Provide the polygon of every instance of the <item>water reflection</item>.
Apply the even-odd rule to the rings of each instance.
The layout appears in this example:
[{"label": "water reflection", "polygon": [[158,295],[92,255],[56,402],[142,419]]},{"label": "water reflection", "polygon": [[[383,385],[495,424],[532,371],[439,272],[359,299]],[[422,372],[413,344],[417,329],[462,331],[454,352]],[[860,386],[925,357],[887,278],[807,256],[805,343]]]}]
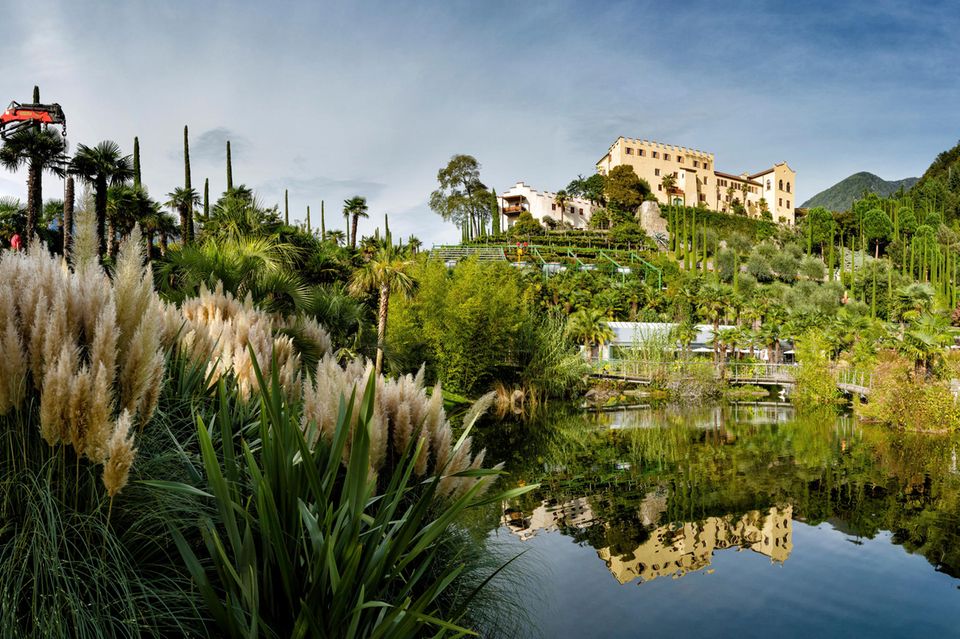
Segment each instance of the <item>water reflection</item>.
[{"label": "water reflection", "polygon": [[501,526],[519,540],[530,540],[542,532],[555,531],[593,549],[619,583],[646,582],[665,576],[677,577],[710,568],[715,552],[733,548],[762,554],[775,564],[787,561],[793,549],[794,520],[811,526],[826,524],[855,540],[890,531],[892,542],[925,557],[936,570],[960,576],[960,490],[954,437],[904,434],[877,427],[859,425],[849,418],[826,415],[797,418],[788,407],[759,404],[686,410],[671,408],[588,415],[558,410],[538,424],[499,425],[485,443],[495,458],[504,459],[518,484],[539,482],[542,488],[504,506]]}]

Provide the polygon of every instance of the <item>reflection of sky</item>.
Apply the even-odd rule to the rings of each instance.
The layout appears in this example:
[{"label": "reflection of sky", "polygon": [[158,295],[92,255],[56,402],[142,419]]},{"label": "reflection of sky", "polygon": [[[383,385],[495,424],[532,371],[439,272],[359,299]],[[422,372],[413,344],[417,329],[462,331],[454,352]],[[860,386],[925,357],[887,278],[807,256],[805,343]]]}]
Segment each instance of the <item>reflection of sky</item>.
[{"label": "reflection of sky", "polygon": [[501,528],[499,538],[519,549],[533,549],[521,558],[518,570],[528,573],[527,592],[521,593],[532,624],[545,637],[768,637],[866,637],[955,636],[960,625],[960,594],[957,580],[936,571],[922,556],[910,554],[892,543],[889,532],[853,543],[853,538],[825,524],[815,527],[793,522],[793,552],[784,564],[775,564],[761,554],[732,549],[715,553],[710,568],[675,580],[665,579],[619,585],[591,547],[578,545],[559,533],[545,533],[523,544]]}]

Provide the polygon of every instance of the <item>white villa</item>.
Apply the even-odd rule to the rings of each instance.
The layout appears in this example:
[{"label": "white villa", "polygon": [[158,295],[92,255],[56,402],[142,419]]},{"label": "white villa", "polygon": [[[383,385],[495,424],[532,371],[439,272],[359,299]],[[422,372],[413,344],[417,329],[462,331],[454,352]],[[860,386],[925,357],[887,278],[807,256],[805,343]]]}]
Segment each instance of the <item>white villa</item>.
[{"label": "white villa", "polygon": [[538,191],[521,181],[498,196],[498,205],[506,223],[501,227],[507,229],[511,227],[523,211],[529,211],[534,219],[543,224],[553,225],[562,222],[572,225],[576,229],[586,229],[594,207],[589,201],[579,198],[569,197],[562,211],[556,202],[556,192]]},{"label": "white villa", "polygon": [[[613,339],[605,344],[599,353],[599,360],[620,359],[623,352],[636,348],[640,344],[649,340],[668,340],[677,323],[656,323],[611,321],[607,323],[613,333]],[[696,325],[697,333],[690,345],[691,352],[696,355],[706,356],[714,354],[713,341],[713,327],[710,323]],[[770,354],[765,347],[754,347],[754,356],[761,361],[770,361]],[[781,339],[781,353],[788,361],[793,354],[793,344]],[[745,344],[737,347],[736,352],[745,355],[750,352],[749,346]],[[731,325],[719,325],[720,329],[736,328]]]}]

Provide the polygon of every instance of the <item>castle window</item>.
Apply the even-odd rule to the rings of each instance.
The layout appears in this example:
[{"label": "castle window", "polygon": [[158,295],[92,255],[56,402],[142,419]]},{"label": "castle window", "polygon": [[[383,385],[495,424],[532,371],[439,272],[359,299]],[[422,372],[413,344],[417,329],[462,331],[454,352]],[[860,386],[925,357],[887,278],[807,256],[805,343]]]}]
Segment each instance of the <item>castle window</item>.
[{"label": "castle window", "polygon": [[778,206],[782,206],[783,204],[783,200],[782,198],[778,198]]},{"label": "castle window", "polygon": [[684,163],[684,157],[679,155],[677,159],[679,163]]},{"label": "castle window", "polygon": [[638,156],[643,156],[645,155],[645,151],[642,149],[638,149],[637,152]]},{"label": "castle window", "polygon": [[770,190],[771,186],[771,183],[769,179],[767,179],[766,184],[766,189],[769,190]]},{"label": "castle window", "polygon": [[661,169],[657,168],[655,170],[655,176],[660,176],[660,170]]},{"label": "castle window", "polygon": [[658,184],[658,191],[662,191],[662,184]]},{"label": "castle window", "polygon": [[791,187],[791,186],[789,182],[787,182],[786,185],[786,190],[789,194]]},{"label": "castle window", "polygon": [[655,151],[653,151],[652,154],[652,156],[654,159],[658,159],[659,157],[659,152]]},{"label": "castle window", "polygon": [[632,154],[633,154],[633,149],[629,147],[626,147],[625,149],[625,153],[629,155]]},{"label": "castle window", "polygon": [[786,206],[789,210],[790,206],[790,202],[791,201],[787,200],[786,205]]},{"label": "castle window", "polygon": [[779,180],[778,187],[779,190],[783,190],[784,188],[783,180]]},{"label": "castle window", "polygon": [[694,168],[698,168],[699,166],[699,162],[698,160],[694,160],[693,163]]},{"label": "castle window", "polygon": [[583,215],[583,211],[584,212],[582,208],[579,209],[579,214],[582,215]]},{"label": "castle window", "polygon": [[671,158],[670,154],[664,154],[664,159],[665,161],[669,161]]},{"label": "castle window", "polygon": [[552,203],[551,206],[552,207],[551,210],[556,210],[556,204],[554,203]]}]

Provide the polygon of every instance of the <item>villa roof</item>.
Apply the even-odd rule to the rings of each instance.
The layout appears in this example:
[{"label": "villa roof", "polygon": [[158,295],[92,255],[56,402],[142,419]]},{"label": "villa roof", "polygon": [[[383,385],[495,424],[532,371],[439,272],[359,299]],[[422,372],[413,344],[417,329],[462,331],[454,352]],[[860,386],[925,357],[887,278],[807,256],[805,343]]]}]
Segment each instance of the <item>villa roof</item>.
[{"label": "villa roof", "polygon": [[753,185],[758,186],[762,186],[762,184],[754,180],[746,178],[740,176],[719,171],[714,171],[714,175],[725,178],[736,180],[742,182],[746,182]]},{"label": "villa roof", "polygon": [[752,174],[749,176],[751,179],[773,172],[777,166],[783,165],[792,172],[796,172],[784,161],[776,164],[768,168],[756,173]]}]

